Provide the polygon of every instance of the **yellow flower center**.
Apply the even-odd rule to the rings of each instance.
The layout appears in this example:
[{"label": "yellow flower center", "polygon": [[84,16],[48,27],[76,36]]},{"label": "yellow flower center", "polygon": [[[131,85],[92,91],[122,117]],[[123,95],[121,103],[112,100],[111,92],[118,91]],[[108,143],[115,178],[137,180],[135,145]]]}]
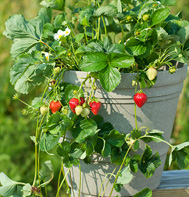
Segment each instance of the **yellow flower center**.
[{"label": "yellow flower center", "polygon": [[63,35],[59,35],[58,38],[60,39],[62,36]]},{"label": "yellow flower center", "polygon": [[69,31],[64,32],[67,34],[65,35],[69,34]]},{"label": "yellow flower center", "polygon": [[47,59],[45,60],[49,60],[49,56],[44,57]]}]

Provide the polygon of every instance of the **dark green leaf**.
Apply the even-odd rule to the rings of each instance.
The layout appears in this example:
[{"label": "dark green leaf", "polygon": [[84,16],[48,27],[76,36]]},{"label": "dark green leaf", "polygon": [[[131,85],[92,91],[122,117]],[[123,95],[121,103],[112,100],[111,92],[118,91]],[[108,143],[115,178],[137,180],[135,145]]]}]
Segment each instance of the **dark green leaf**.
[{"label": "dark green leaf", "polygon": [[90,26],[90,18],[92,17],[93,13],[93,8],[92,7],[88,7],[79,12],[79,18],[80,24],[82,24],[84,26]]},{"label": "dark green leaf", "polygon": [[96,72],[101,70],[107,66],[107,58],[105,53],[89,53],[83,57],[83,60],[80,66],[83,71],[90,72]]},{"label": "dark green leaf", "polygon": [[139,142],[140,141],[136,140],[133,146],[133,148],[136,152],[139,148]]},{"label": "dark green leaf", "polygon": [[121,80],[121,75],[117,68],[111,67],[112,66],[108,66],[102,70],[99,74],[99,76],[100,82],[102,86],[106,91],[110,92],[112,91],[117,87]]},{"label": "dark green leaf", "polygon": [[[70,99],[78,97],[82,97],[83,95],[83,91],[81,88],[79,92],[78,89],[79,91],[79,86],[73,85],[68,85],[65,90],[65,100],[68,104],[70,100]],[[72,93],[74,92],[75,89],[77,92],[76,94]]]},{"label": "dark green leaf", "polygon": [[107,53],[111,54],[111,53],[126,54],[125,45],[121,44],[112,44],[114,45],[109,45],[111,46],[107,47]]},{"label": "dark green leaf", "polygon": [[99,115],[96,115],[91,118],[96,122],[96,123],[98,127],[99,128],[100,128],[104,125],[104,121],[103,117]]},{"label": "dark green leaf", "polygon": [[86,156],[90,156],[93,152],[94,148],[92,141],[87,141],[86,146]]},{"label": "dark green leaf", "polygon": [[135,62],[134,57],[125,55],[115,55],[110,58],[112,58],[110,64],[110,66],[121,68],[128,68]]},{"label": "dark green leaf", "polygon": [[120,192],[121,191],[121,187],[123,187],[123,185],[121,184],[115,184],[114,187],[115,191]]},{"label": "dark green leaf", "polygon": [[146,178],[150,178],[154,173],[157,167],[158,168],[161,164],[161,162],[160,157],[157,151],[154,155],[152,155],[152,151],[149,145],[146,145],[145,149],[140,162],[139,163],[139,167],[141,171],[144,175]]},{"label": "dark green leaf", "polygon": [[152,197],[152,190],[148,188],[146,188],[136,194],[135,193],[134,197]]},{"label": "dark green leaf", "polygon": [[126,168],[122,169],[118,177],[117,182],[119,184],[127,184],[132,181],[133,176],[130,171],[130,168],[128,167],[124,167]]},{"label": "dark green leaf", "polygon": [[169,16],[170,12],[169,8],[159,8],[161,9],[157,9],[152,15],[151,18],[152,22],[152,26],[156,25],[162,22],[163,21]]},{"label": "dark green leaf", "polygon": [[139,40],[135,38],[132,38],[126,42],[126,49],[128,52],[129,53],[133,56],[137,56],[141,55],[145,53],[147,49],[147,45],[143,42],[142,42]]},{"label": "dark green leaf", "polygon": [[103,157],[108,157],[111,153],[111,145],[105,141],[102,142],[104,143],[101,153]]},{"label": "dark green leaf", "polygon": [[54,27],[56,28],[60,28],[61,27],[63,22],[65,19],[65,18],[64,14],[60,14],[56,16],[53,22]]},{"label": "dark green leaf", "polygon": [[71,151],[70,156],[73,158],[80,158],[81,156],[84,152],[84,151],[81,147],[81,145],[75,142],[71,145]]},{"label": "dark green leaf", "polygon": [[62,143],[58,145],[57,151],[58,155],[63,156],[61,157],[66,157],[71,150],[70,143],[66,141],[63,141]]},{"label": "dark green leaf", "polygon": [[141,131],[136,129],[133,129],[131,132],[131,136],[133,139],[137,139],[141,137]]},{"label": "dark green leaf", "polygon": [[120,132],[116,130],[112,130],[105,138],[105,140],[109,143],[114,146],[119,147],[123,146],[123,145],[125,141],[125,135],[120,133]]},{"label": "dark green leaf", "polygon": [[108,122],[105,122],[102,126],[100,132],[99,131],[99,136],[104,136],[105,134],[109,134],[114,128],[112,124]]}]

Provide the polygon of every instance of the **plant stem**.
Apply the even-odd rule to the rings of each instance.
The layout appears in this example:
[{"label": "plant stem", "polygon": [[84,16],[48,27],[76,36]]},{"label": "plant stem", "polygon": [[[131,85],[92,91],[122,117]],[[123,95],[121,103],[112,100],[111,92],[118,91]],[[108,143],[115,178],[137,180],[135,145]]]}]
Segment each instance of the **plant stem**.
[{"label": "plant stem", "polygon": [[138,129],[137,122],[136,109],[136,104],[135,102],[134,107],[135,118],[135,122],[136,130]]},{"label": "plant stem", "polygon": [[98,29],[97,36],[97,40],[99,40],[100,34],[100,17],[98,20]]},{"label": "plant stem", "polygon": [[88,41],[87,34],[86,27],[87,26],[82,27],[84,28],[84,32],[86,44]]},{"label": "plant stem", "polygon": [[115,185],[118,178],[120,172],[123,166],[123,164],[124,164],[126,159],[129,152],[136,140],[133,142],[134,143],[130,145],[125,155],[121,165],[116,175],[116,177],[113,184],[109,197],[111,197],[114,187],[114,185]]},{"label": "plant stem", "polygon": [[67,176],[70,171],[70,168],[69,168],[64,177],[59,187],[57,192],[56,197],[60,196],[59,195],[60,190]]},{"label": "plant stem", "polygon": [[78,197],[80,197],[81,189],[81,165],[79,161],[79,166],[80,174],[79,187],[79,192]]},{"label": "plant stem", "polygon": [[38,151],[37,136],[38,131],[39,117],[39,113],[37,119],[36,131],[35,146],[35,171],[34,180],[32,185],[34,188],[36,180],[37,176],[38,162]]},{"label": "plant stem", "polygon": [[147,137],[156,139],[167,144],[168,145],[172,148],[175,147],[168,142],[159,138],[153,136],[147,135],[143,135],[145,136],[140,137],[140,139]]},{"label": "plant stem", "polygon": [[105,34],[108,38],[107,30],[104,18],[103,16],[101,17],[103,22],[105,33]]},{"label": "plant stem", "polygon": [[111,178],[114,174],[114,173],[118,166],[116,166],[116,167],[111,174],[105,187],[104,192],[103,190],[102,197],[103,197],[104,194],[107,188],[109,182]]},{"label": "plant stem", "polygon": [[54,52],[56,51],[46,43],[41,40],[38,41],[40,42],[46,46],[51,50]]}]

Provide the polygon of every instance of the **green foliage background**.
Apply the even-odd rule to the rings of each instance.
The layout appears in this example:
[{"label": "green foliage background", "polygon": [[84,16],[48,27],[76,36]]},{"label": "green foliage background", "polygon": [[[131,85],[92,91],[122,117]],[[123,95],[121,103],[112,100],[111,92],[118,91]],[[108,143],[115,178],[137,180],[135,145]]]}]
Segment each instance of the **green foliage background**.
[{"label": "green foliage background", "polygon": [[[12,98],[15,92],[13,86],[10,85],[9,80],[9,71],[12,64],[9,51],[11,45],[11,41],[5,38],[2,34],[4,30],[4,25],[5,21],[10,15],[18,13],[23,14],[27,18],[35,17],[38,10],[40,0],[0,0],[0,172],[2,171],[12,179],[17,181],[28,182],[32,182],[34,162],[34,148],[33,143],[30,139],[30,136],[34,134],[35,130],[35,120],[31,120],[30,117],[23,116],[21,112],[24,107],[24,105],[16,101],[13,101]],[[175,122],[173,136],[173,141],[176,143],[180,143],[189,139],[188,131],[189,125],[189,77],[185,82],[184,90],[180,98]],[[172,8],[172,12],[176,13],[182,10],[183,12],[183,19],[189,19],[189,0],[177,0],[177,6]],[[34,95],[37,95],[40,89],[32,93],[32,95],[22,96],[23,101],[30,102]],[[59,161],[55,159],[52,161],[56,172],[58,171]],[[176,169],[176,166],[172,166],[168,169]],[[74,2],[69,0],[69,3]],[[52,190],[53,187],[48,189]],[[45,159],[51,159],[50,157]]]}]

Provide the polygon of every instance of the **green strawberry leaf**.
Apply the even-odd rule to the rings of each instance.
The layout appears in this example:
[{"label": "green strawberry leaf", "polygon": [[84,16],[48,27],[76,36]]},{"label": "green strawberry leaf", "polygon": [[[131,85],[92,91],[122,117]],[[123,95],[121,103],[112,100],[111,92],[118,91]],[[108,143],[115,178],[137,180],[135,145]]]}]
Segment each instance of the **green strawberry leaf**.
[{"label": "green strawberry leaf", "polygon": [[139,163],[139,168],[146,178],[150,178],[154,173],[157,167],[158,168],[161,164],[161,162],[160,157],[158,152],[156,152],[153,156],[152,151],[149,145],[146,145],[144,152]]},{"label": "green strawberry leaf", "polygon": [[148,188],[146,188],[142,190],[133,196],[134,197],[152,197],[152,190]]},{"label": "green strawberry leaf", "polygon": [[43,185],[43,187],[47,185],[53,178],[54,177],[53,168],[51,161],[50,160],[45,162],[42,164],[42,167],[39,172],[40,180],[42,180],[44,183],[41,184],[42,187]]},{"label": "green strawberry leaf", "polygon": [[101,151],[102,156],[104,157],[108,157],[111,153],[111,145],[104,140],[103,141],[103,147]]},{"label": "green strawberry leaf", "polygon": [[184,169],[189,166],[189,142],[184,142],[186,143],[183,143],[173,147],[169,157],[169,164],[170,166],[172,162],[176,161],[178,166],[180,169]]},{"label": "green strawberry leaf", "polygon": [[158,9],[153,13],[151,17],[152,23],[151,27],[152,26],[156,25],[162,22],[169,16],[170,12],[169,8],[161,8],[159,9]]},{"label": "green strawberry leaf", "polygon": [[58,134],[60,135],[53,135],[49,133],[43,133],[41,139],[39,143],[40,150],[43,151],[47,151],[51,150],[55,147],[59,140],[60,139],[61,133]]},{"label": "green strawberry leaf", "polygon": [[65,157],[69,154],[67,153],[70,153],[71,149],[70,143],[68,141],[64,141],[60,144],[58,144],[57,151],[58,155],[63,156],[61,157]]},{"label": "green strawberry leaf", "polygon": [[100,82],[102,86],[106,91],[110,92],[114,90],[120,82],[121,80],[121,75],[117,68],[111,67],[112,66],[108,66],[102,70],[99,74],[99,76]]},{"label": "green strawberry leaf", "polygon": [[12,181],[11,179],[2,172],[0,174],[0,182],[2,186],[0,188],[0,195],[4,196],[8,196],[6,197],[13,195],[15,192],[16,194],[17,186],[17,182]]},{"label": "green strawberry leaf", "polygon": [[145,53],[147,49],[147,44],[143,42],[142,42],[139,40],[135,38],[133,38],[129,39],[126,43],[126,51],[133,56],[137,56],[141,55]]},{"label": "green strawberry leaf", "polygon": [[[78,98],[83,97],[83,91],[81,88],[79,91],[79,86],[75,85],[68,85],[65,90],[65,100],[68,104],[70,100],[70,99],[80,97]],[[74,92],[76,89],[77,93],[75,95]]]},{"label": "green strawberry leaf", "polygon": [[120,171],[122,172],[120,172],[117,180],[117,184],[127,184],[132,181],[133,176],[130,171],[130,168],[129,167],[125,167],[125,168]]},{"label": "green strawberry leaf", "polygon": [[49,7],[56,10],[64,11],[65,7],[65,0],[44,0],[39,4],[45,7],[49,8]]},{"label": "green strawberry leaf", "polygon": [[79,12],[79,20],[80,24],[82,24],[84,26],[90,26],[90,19],[93,15],[93,8],[92,7],[88,7]]},{"label": "green strawberry leaf", "polygon": [[112,130],[109,134],[104,136],[104,139],[110,144],[114,146],[119,147],[123,146],[123,145],[125,141],[125,135],[120,133],[120,132],[116,130]]},{"label": "green strawberry leaf", "polygon": [[107,58],[105,53],[89,53],[84,56],[80,66],[81,68],[81,70],[88,72],[96,72],[101,70],[107,66]]},{"label": "green strawberry leaf", "polygon": [[15,85],[15,90],[23,94],[28,94],[31,90],[37,86],[41,85],[48,75],[49,78],[52,72],[53,66],[46,63],[42,63],[42,58],[41,53],[37,52],[35,52],[31,54],[23,54],[20,56],[19,57],[13,66],[10,72],[10,80],[13,85]]}]

